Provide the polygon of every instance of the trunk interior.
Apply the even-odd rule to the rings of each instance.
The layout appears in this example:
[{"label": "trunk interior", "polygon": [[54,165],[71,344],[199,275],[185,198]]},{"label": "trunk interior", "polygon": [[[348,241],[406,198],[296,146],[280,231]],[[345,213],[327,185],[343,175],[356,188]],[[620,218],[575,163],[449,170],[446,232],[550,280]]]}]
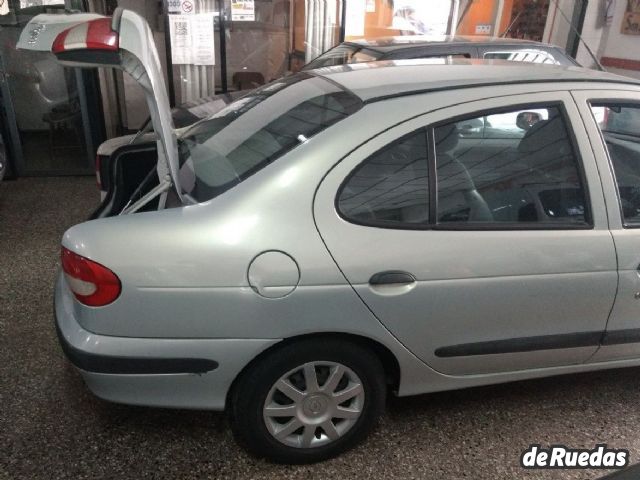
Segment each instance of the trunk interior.
[{"label": "trunk interior", "polygon": [[[142,197],[159,184],[157,170],[157,150],[156,141],[138,144],[126,145],[115,150],[110,157],[103,157],[102,162],[106,161],[107,165],[101,164],[103,183],[107,188],[107,194],[100,206],[91,215],[90,219],[104,218],[120,214],[124,208]],[[138,211],[150,211],[157,210],[159,199],[157,196]]]}]

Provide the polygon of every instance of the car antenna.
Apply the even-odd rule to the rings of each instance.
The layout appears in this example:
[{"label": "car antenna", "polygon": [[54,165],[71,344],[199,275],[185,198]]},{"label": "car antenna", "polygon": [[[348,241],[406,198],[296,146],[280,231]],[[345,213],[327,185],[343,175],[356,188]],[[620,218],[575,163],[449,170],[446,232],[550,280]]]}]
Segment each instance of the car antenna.
[{"label": "car antenna", "polygon": [[522,11],[520,11],[509,25],[505,31],[499,36],[502,38],[503,38],[509,33],[511,29],[522,13]]},{"label": "car antenna", "polygon": [[556,8],[568,24],[571,30],[576,34],[578,38],[583,44],[594,62],[600,71],[606,71],[602,65],[586,42],[584,40],[576,28],[568,18],[567,16],[560,7],[557,0],[551,0],[551,2],[555,4]]}]

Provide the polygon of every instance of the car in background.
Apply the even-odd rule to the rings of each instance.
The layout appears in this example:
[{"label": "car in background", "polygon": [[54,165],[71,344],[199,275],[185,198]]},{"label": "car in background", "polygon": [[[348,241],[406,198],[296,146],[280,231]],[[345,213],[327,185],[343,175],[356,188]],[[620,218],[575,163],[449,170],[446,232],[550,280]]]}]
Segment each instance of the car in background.
[{"label": "car in background", "polygon": [[567,66],[578,66],[579,64],[558,46],[527,40],[498,37],[476,36],[397,36],[368,40],[364,39],[344,42],[322,54],[304,66],[302,71],[330,66],[384,60],[449,57],[458,58],[494,60],[495,59],[542,64],[551,64]]},{"label": "car in background", "polygon": [[[443,37],[421,36],[397,36],[370,40],[361,40],[345,42],[324,53],[303,67],[302,72],[330,66],[385,60],[395,60],[425,58],[506,60],[510,61],[573,66],[579,65],[559,47],[533,41],[495,37],[469,36],[447,36]],[[101,144],[97,152],[96,171],[101,200],[117,198],[133,193],[144,177],[149,174],[155,164],[153,154],[144,154],[153,150],[154,136],[147,133],[152,131],[151,122],[147,122],[138,134],[111,139]],[[205,98],[186,103],[172,110],[173,123],[179,137],[181,130],[201,119],[215,114],[233,101],[243,96],[248,91],[239,91]],[[108,200],[108,206],[100,206],[93,216],[98,217],[110,210],[114,203]],[[126,179],[121,178],[122,169],[128,169]],[[117,192],[110,191],[117,188]]]},{"label": "car in background", "polygon": [[158,149],[145,192],[64,233],[61,248],[62,267],[55,286],[55,323],[62,348],[96,396],[120,403],[164,407],[227,410],[235,436],[250,452],[277,462],[308,463],[336,456],[365,438],[382,412],[388,392],[403,396],[602,369],[640,366],[638,283],[640,209],[635,208],[640,168],[640,135],[635,125],[640,102],[640,81],[603,72],[557,66],[545,68],[511,62],[394,60],[322,68],[285,77],[255,90],[175,136],[162,72],[148,24],[133,12],[117,9],[113,17],[73,25],[50,23],[45,34],[23,47],[52,50],[59,62],[76,66],[121,68],[136,75],[150,109]]}]

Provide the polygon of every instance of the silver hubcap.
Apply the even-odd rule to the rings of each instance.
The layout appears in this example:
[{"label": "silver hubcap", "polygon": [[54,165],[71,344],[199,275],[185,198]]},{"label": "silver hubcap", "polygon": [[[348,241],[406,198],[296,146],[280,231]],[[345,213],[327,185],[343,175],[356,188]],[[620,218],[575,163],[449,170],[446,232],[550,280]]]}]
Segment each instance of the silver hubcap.
[{"label": "silver hubcap", "polygon": [[330,443],[341,437],[356,423],[362,412],[365,397],[362,383],[357,375],[350,369],[338,363],[320,361],[307,363],[288,372],[275,382],[267,396],[263,409],[263,417],[269,433],[282,444],[299,448],[312,448]]}]

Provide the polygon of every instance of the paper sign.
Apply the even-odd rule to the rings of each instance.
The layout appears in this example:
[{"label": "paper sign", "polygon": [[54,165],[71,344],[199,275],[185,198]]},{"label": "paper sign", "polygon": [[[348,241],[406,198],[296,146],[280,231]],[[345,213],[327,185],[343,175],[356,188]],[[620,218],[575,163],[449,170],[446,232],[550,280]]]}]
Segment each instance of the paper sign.
[{"label": "paper sign", "polygon": [[349,37],[354,36],[364,36],[365,28],[365,0],[351,0],[349,3],[349,8],[346,9],[345,36]]},{"label": "paper sign", "polygon": [[190,16],[178,15],[170,15],[169,19],[171,46],[172,60],[173,64],[191,64],[192,42],[193,41],[192,34],[192,24]]},{"label": "paper sign", "polygon": [[193,18],[194,29],[193,30],[193,64],[198,65],[215,65],[214,30],[214,12],[197,14]]},{"label": "paper sign", "polygon": [[181,12],[181,8],[182,0],[167,0],[167,10],[169,14],[180,14]]},{"label": "paper sign", "polygon": [[255,7],[254,0],[232,0],[231,6],[232,12],[232,21],[255,21]]},{"label": "paper sign", "polygon": [[9,14],[9,0],[0,0],[0,15],[5,15]]},{"label": "paper sign", "polygon": [[170,37],[171,41],[172,61],[173,64],[215,65],[214,26],[214,12],[189,15],[169,15]]},{"label": "paper sign", "polygon": [[195,14],[195,0],[167,0],[167,9],[169,14]]},{"label": "paper sign", "polygon": [[195,12],[194,0],[182,0],[181,2],[180,9],[180,13],[183,14],[194,14]]},{"label": "paper sign", "polygon": [[366,0],[366,12],[369,13],[375,13],[376,9],[376,0]]}]

